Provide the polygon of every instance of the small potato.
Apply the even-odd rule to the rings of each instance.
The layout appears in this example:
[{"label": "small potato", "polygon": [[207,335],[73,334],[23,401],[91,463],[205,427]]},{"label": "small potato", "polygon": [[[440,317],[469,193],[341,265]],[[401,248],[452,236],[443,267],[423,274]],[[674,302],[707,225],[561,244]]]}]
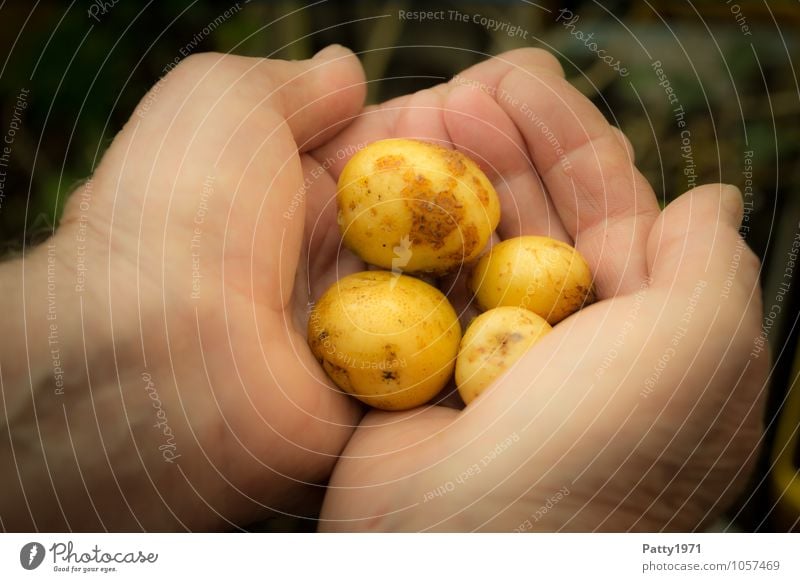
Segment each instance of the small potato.
[{"label": "small potato", "polygon": [[500,209],[498,197],[490,181],[475,163],[460,152],[424,142],[406,139],[391,139],[372,143],[354,155],[344,168],[339,178],[337,197],[339,224],[345,245],[368,263],[397,272],[441,274],[458,269],[463,263],[475,260],[484,249],[499,221]]},{"label": "small potato", "polygon": [[455,379],[458,390],[464,402],[468,404],[508,369],[536,342],[553,329],[543,318],[528,310],[516,307],[499,307],[485,312],[473,320],[463,337],[456,363]]},{"label": "small potato", "polygon": [[594,300],[591,272],[585,260],[576,249],[567,244],[551,238],[539,236],[523,236],[504,241],[496,245],[478,262],[469,280],[469,285],[475,296],[478,306],[484,310],[502,306],[522,307],[530,310],[547,320],[552,326]]},{"label": "small potato", "polygon": [[404,410],[424,404],[438,393],[451,377],[462,331],[456,313],[444,295],[437,289],[418,279],[385,271],[370,271],[350,275],[333,284],[316,304],[310,316],[308,327],[308,339],[311,350],[336,385],[371,406],[385,410]]}]

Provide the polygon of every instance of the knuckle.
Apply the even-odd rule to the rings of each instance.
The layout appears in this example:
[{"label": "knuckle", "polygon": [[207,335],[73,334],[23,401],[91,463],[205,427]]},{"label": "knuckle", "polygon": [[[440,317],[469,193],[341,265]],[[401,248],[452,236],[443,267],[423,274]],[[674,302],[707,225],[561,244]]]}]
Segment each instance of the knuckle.
[{"label": "knuckle", "polygon": [[565,72],[560,62],[554,54],[546,50],[539,48],[531,48],[532,55],[541,66],[554,72],[563,77],[565,76]]},{"label": "knuckle", "polygon": [[565,78],[565,73],[559,60],[550,52],[542,48],[526,47],[511,50],[501,55],[501,58],[518,67],[526,70],[533,69],[544,69],[554,73]]},{"label": "knuckle", "polygon": [[630,159],[633,160],[635,159],[635,150],[631,141],[623,131],[616,127],[611,126],[618,140],[627,152]]}]

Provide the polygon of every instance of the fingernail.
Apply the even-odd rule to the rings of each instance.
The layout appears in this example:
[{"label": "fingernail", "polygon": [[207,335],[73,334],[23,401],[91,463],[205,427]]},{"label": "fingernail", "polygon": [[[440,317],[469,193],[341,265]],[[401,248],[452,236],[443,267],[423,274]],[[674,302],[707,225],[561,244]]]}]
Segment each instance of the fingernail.
[{"label": "fingernail", "polygon": [[738,228],[741,224],[743,213],[743,203],[741,191],[736,186],[730,185],[724,185],[721,194],[721,206],[723,211],[731,224]]}]

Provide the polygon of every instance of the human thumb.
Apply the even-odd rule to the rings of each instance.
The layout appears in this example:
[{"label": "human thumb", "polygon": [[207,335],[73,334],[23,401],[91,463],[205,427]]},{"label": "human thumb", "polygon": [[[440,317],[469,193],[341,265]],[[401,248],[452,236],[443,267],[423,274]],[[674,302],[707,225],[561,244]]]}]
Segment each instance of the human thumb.
[{"label": "human thumb", "polygon": [[366,90],[364,71],[357,57],[348,49],[340,45],[330,45],[308,60],[298,61],[264,60],[274,90],[273,101],[288,123],[299,149],[303,151],[314,148],[328,139],[360,112],[365,98]]}]

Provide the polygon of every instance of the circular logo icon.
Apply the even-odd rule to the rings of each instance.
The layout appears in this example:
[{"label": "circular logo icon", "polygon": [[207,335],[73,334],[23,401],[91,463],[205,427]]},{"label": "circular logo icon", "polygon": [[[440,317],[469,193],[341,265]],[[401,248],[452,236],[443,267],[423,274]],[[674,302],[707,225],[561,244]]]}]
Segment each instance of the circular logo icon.
[{"label": "circular logo icon", "polygon": [[29,542],[23,546],[20,552],[20,562],[23,568],[27,570],[32,570],[41,565],[45,557],[45,549],[43,545],[37,542]]}]

